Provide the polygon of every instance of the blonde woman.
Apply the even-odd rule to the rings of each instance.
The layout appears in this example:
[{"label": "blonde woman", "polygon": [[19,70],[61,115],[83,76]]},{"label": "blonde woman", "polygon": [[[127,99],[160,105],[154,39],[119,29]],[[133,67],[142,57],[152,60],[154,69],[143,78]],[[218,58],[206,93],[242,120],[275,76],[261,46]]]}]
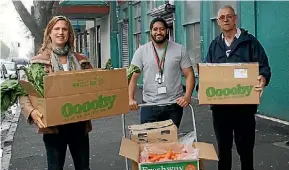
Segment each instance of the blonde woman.
[{"label": "blonde woman", "polygon": [[[48,166],[48,170],[62,170],[64,165],[66,155],[67,145],[69,148],[74,162],[75,170],[89,170],[89,138],[88,134],[91,130],[91,122],[87,121],[74,123],[46,128],[41,120],[42,114],[32,106],[28,96],[20,96],[20,104],[23,112],[30,124],[35,123],[40,128],[39,132],[43,134],[43,139],[46,149]],[[53,72],[86,69],[92,68],[91,64],[87,61],[86,57],[74,52],[74,32],[70,21],[66,18],[62,16],[57,16],[52,18],[48,24],[44,33],[44,37],[42,46],[37,56],[33,57],[30,62],[43,64],[43,68],[48,74]],[[52,105],[47,107],[53,107]]]}]

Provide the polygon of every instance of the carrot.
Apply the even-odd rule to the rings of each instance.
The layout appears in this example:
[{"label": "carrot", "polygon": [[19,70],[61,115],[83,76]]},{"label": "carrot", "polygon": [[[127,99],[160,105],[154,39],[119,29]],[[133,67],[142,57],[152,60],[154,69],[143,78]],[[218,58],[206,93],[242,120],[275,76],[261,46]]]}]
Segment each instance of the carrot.
[{"label": "carrot", "polygon": [[161,155],[155,155],[157,156],[150,158],[152,159],[149,159],[150,162],[154,162],[159,160],[161,157]]},{"label": "carrot", "polygon": [[150,158],[152,158],[158,155],[159,154],[151,154],[150,152],[149,157]]},{"label": "carrot", "polygon": [[170,159],[170,158],[173,154],[174,153],[170,150],[168,151],[166,152],[168,153],[166,153],[164,158],[166,159]]}]

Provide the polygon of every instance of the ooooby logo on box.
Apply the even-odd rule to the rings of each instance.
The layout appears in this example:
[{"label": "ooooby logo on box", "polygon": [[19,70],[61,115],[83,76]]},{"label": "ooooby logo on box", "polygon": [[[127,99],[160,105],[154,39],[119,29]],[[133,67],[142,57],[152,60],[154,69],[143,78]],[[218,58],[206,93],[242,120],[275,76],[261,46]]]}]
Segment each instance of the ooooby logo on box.
[{"label": "ooooby logo on box", "polygon": [[220,88],[218,89],[214,87],[208,87],[206,90],[206,95],[209,101],[210,100],[217,100],[233,98],[244,98],[250,96],[252,92],[253,88],[253,86],[251,85],[246,86],[242,86],[241,84],[236,85],[238,86],[232,87]]},{"label": "ooooby logo on box", "polygon": [[76,118],[75,116],[77,116],[77,118],[83,117],[83,116],[87,117],[93,114],[106,111],[111,109],[114,107],[114,103],[117,95],[105,96],[100,95],[94,100],[82,103],[76,104],[69,103],[65,103],[61,108],[61,113],[63,117],[67,121],[72,120]]}]

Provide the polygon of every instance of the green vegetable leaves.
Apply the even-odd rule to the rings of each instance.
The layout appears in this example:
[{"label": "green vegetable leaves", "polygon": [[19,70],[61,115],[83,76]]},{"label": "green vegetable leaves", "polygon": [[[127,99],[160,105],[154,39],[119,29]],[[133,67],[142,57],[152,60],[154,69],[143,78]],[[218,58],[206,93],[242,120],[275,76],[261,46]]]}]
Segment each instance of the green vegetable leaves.
[{"label": "green vegetable leaves", "polygon": [[26,76],[27,76],[28,80],[34,87],[39,93],[43,98],[44,96],[44,79],[43,79],[47,74],[44,70],[44,69],[42,64],[32,64],[28,69]]},{"label": "green vegetable leaves", "polygon": [[21,95],[27,95],[22,87],[17,80],[5,80],[1,85],[1,113],[4,111],[8,110],[9,108],[17,102],[17,98]]},{"label": "green vegetable leaves", "polygon": [[[133,73],[141,73],[141,69],[140,71],[139,67],[136,66],[132,64],[127,68],[127,73],[128,83],[129,83],[132,77]],[[108,59],[108,60],[105,65],[105,69],[110,69],[108,70],[114,69],[112,64],[111,59]]]},{"label": "green vegetable leaves", "polygon": [[[18,81],[19,80],[5,80],[1,85],[1,112],[4,111],[8,110],[9,108],[10,107],[16,103],[19,96],[28,95],[24,90]],[[43,98],[44,94],[44,81],[43,77],[48,74],[45,72],[43,64],[39,64],[35,63],[36,64],[32,64],[29,68],[22,67],[21,69],[24,70],[28,80],[34,87],[39,93]]]},{"label": "green vegetable leaves", "polygon": [[132,77],[133,73],[141,73],[140,69],[136,66],[131,64],[127,69],[127,73],[128,83],[129,83]]}]

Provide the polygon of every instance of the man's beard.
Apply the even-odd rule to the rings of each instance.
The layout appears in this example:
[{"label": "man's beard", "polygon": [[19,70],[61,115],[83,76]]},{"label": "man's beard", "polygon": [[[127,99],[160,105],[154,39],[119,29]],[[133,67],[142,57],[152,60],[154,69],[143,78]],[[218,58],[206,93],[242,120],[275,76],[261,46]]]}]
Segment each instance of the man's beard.
[{"label": "man's beard", "polygon": [[158,39],[158,40],[154,37],[156,36],[151,35],[151,37],[155,43],[160,44],[164,43],[166,41],[167,37],[167,35],[165,35],[164,34],[163,39]]}]

